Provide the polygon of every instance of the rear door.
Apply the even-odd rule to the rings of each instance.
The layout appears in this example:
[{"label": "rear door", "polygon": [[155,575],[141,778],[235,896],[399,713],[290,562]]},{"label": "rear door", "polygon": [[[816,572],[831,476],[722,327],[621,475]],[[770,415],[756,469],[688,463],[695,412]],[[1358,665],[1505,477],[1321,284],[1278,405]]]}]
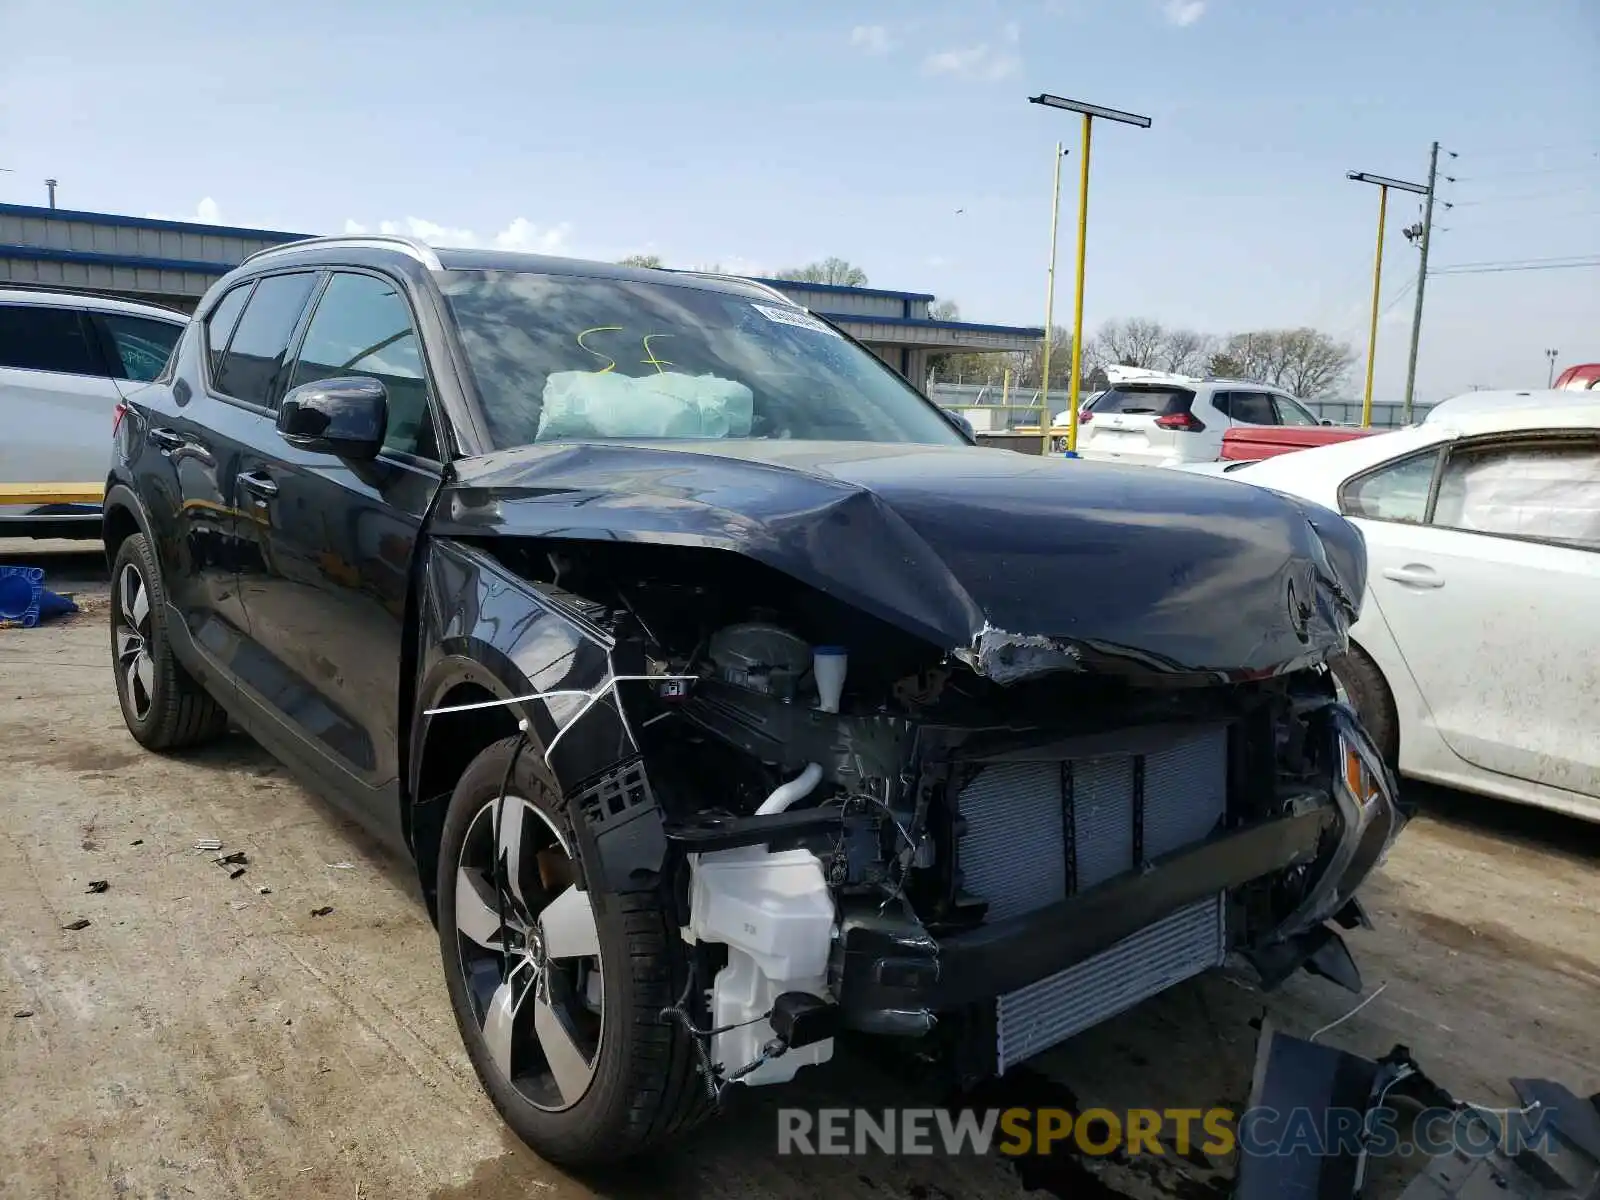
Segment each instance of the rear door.
[{"label": "rear door", "polygon": [[[1600,737],[1595,737],[1598,667],[1594,652],[1595,613],[1600,613],[1600,435],[1498,436],[1455,445],[1436,470],[1432,454],[1402,461],[1344,486],[1341,505],[1353,516],[1368,515],[1369,499],[1385,499],[1388,509],[1372,508],[1377,520],[1360,520],[1369,552],[1369,594],[1379,607],[1443,740],[1459,757],[1481,769],[1593,797],[1600,797]],[[1417,494],[1433,478],[1432,494]]]},{"label": "rear door", "polygon": [[[0,483],[104,483],[108,469],[113,416],[118,397],[98,336],[81,310],[65,306],[0,302]],[[26,515],[34,506],[0,506],[0,518]]]},{"label": "rear door", "polygon": [[333,271],[321,293],[280,391],[324,379],[359,375],[384,383],[390,404],[384,453],[374,462],[358,462],[294,449],[272,430],[239,464],[241,497],[245,495],[263,551],[241,575],[251,639],[250,661],[241,673],[241,689],[262,707],[266,725],[256,735],[333,783],[338,793],[379,805],[398,777],[398,714],[403,628],[412,562],[423,517],[440,485],[441,472],[428,369],[412,308],[402,285],[382,273],[341,269]]},{"label": "rear door", "polygon": [[1194,390],[1175,385],[1126,383],[1108,389],[1098,397],[1089,418],[1080,431],[1080,447],[1088,457],[1151,464],[1172,460],[1199,461],[1193,441],[1205,426],[1191,411],[1195,398]]}]

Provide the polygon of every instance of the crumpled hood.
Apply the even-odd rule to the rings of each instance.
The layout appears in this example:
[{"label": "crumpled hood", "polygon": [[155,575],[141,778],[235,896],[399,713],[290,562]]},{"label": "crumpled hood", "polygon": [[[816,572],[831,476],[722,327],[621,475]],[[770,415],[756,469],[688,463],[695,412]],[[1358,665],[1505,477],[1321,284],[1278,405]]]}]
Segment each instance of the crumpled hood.
[{"label": "crumpled hood", "polygon": [[479,537],[491,534],[695,545],[743,553],[938,645],[1000,683],[1065,668],[1197,673],[1228,678],[1257,677],[1294,669],[1343,651],[1364,590],[1367,557],[1360,533],[1338,514],[1294,498],[1230,480],[1164,470],[1044,458],[975,447],[747,440],[684,443],[565,443],[515,449],[458,463],[459,477],[444,489],[431,526],[435,534]]}]

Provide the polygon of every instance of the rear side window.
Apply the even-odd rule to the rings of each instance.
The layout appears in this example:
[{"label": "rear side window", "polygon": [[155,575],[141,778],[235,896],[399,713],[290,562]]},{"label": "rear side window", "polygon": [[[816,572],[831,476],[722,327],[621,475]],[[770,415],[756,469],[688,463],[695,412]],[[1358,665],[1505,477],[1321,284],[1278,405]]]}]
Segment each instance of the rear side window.
[{"label": "rear side window", "polygon": [[1287,426],[1315,426],[1320,423],[1308,410],[1284,396],[1274,395],[1272,401],[1280,424]]},{"label": "rear side window", "polygon": [[98,313],[92,318],[99,322],[109,335],[116,354],[112,367],[113,377],[138,382],[149,382],[160,376],[184,327],[178,324],[113,313]]},{"label": "rear side window", "polygon": [[303,272],[262,278],[257,284],[228,344],[215,378],[215,387],[223,394],[253,405],[266,407],[270,403],[290,337],[298,321],[316,278],[315,272]]},{"label": "rear side window", "polygon": [[253,284],[246,283],[235,287],[227,292],[205,320],[206,338],[209,371],[212,379],[216,379],[220,373],[222,356]]},{"label": "rear side window", "polygon": [[1270,396],[1264,393],[1237,391],[1218,395],[1214,402],[1216,407],[1237,422],[1258,425],[1272,425],[1277,423],[1277,416]]},{"label": "rear side window", "polygon": [[1094,403],[1093,411],[1096,415],[1118,413],[1133,415],[1172,415],[1189,412],[1195,395],[1192,390],[1169,387],[1145,387],[1124,385],[1111,388],[1100,395]]},{"label": "rear side window", "polygon": [[91,341],[87,324],[78,310],[28,305],[0,305],[0,367],[42,371],[84,376],[105,376],[100,358]]}]

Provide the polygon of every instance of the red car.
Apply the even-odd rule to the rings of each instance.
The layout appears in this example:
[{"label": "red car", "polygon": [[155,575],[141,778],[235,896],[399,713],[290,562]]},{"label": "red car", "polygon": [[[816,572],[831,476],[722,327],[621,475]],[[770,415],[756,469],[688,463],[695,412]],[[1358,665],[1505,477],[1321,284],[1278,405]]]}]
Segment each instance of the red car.
[{"label": "red car", "polygon": [[1224,433],[1219,461],[1255,461],[1306,448],[1340,442],[1366,436],[1379,431],[1374,429],[1330,426],[1266,425],[1240,425],[1229,429]]}]

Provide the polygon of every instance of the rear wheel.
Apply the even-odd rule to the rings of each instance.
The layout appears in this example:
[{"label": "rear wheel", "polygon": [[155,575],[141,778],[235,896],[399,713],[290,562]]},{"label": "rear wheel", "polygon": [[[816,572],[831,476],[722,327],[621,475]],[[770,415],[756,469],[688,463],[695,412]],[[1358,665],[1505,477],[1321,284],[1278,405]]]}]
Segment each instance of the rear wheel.
[{"label": "rear wheel", "polygon": [[143,534],[136,533],[123,540],[113,564],[110,627],[114,672],[119,702],[129,732],[147,749],[162,751],[196,745],[226,731],[227,715],[173,656],[168,634],[164,593],[153,555]]},{"label": "rear wheel", "polygon": [[555,788],[532,745],[516,755],[516,737],[493,744],[476,758],[457,785],[446,815],[439,856],[439,933],[444,971],[460,1032],[481,1082],[510,1127],[545,1159],[575,1165],[616,1160],[683,1132],[709,1109],[688,1035],[659,1017],[682,989],[683,955],[656,894],[598,895],[576,888],[575,846]]},{"label": "rear wheel", "polygon": [[1391,768],[1398,767],[1399,721],[1392,694],[1379,668],[1360,648],[1352,645],[1348,653],[1330,660],[1329,665],[1339,699],[1353,709]]}]

